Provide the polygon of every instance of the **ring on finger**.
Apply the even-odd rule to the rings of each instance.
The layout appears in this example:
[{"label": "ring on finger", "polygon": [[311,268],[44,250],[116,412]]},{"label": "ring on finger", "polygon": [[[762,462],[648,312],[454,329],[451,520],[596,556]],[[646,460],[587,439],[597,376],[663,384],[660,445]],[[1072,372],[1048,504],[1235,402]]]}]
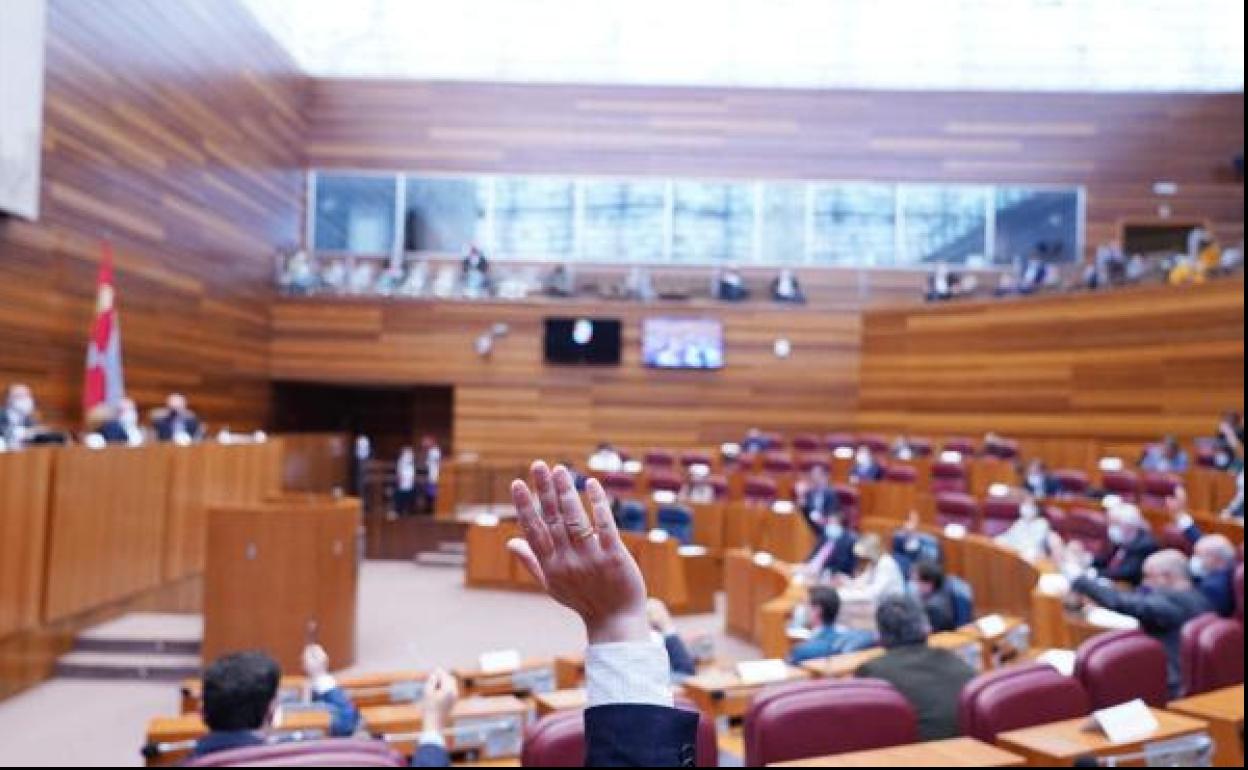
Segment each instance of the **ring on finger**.
[{"label": "ring on finger", "polygon": [[571,538],[579,542],[584,541],[592,537],[596,534],[594,527],[585,523],[579,522],[572,522],[567,525],[568,534]]}]

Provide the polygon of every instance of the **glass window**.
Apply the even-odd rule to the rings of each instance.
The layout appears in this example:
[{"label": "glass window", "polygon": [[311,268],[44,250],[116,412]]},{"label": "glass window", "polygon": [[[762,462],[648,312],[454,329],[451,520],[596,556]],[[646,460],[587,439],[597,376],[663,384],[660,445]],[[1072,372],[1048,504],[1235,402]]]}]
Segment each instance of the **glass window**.
[{"label": "glass window", "polygon": [[483,184],[474,179],[434,178],[407,178],[405,184],[404,248],[408,251],[433,252],[460,254],[469,243],[481,243],[487,203]]},{"label": "glass window", "polygon": [[664,254],[665,238],[664,222],[667,185],[665,181],[586,181],[581,188],[584,202],[580,258],[589,261],[618,262],[649,262],[661,260]]},{"label": "glass window", "polygon": [[687,182],[677,182],[673,188],[672,260],[676,262],[695,263],[712,262],[741,262],[749,260],[753,251],[754,215],[754,200],[752,187],[747,184]]},{"label": "glass window", "polygon": [[1046,245],[1050,261],[1068,262],[1078,258],[1080,251],[1079,236],[1080,198],[1078,189],[1050,190],[1011,187],[996,189],[994,204],[994,263],[1001,265],[1017,264],[1034,254],[1042,243]]},{"label": "glass window", "polygon": [[816,184],[813,193],[811,260],[816,264],[850,266],[878,266],[895,264],[896,191],[892,185],[865,184]]},{"label": "glass window", "polygon": [[530,259],[567,258],[573,253],[575,208],[574,186],[571,180],[528,177],[501,177],[496,180],[494,187],[494,249],[499,256]]},{"label": "glass window", "polygon": [[763,185],[761,235],[759,260],[765,263],[795,263],[804,261],[806,254],[806,204],[807,186],[803,184],[769,184]]},{"label": "glass window", "polygon": [[395,233],[396,177],[392,175],[347,175],[318,173],[315,182],[315,219],[314,224],[315,250],[376,255],[388,255],[393,251]]},{"label": "glass window", "polygon": [[987,189],[967,186],[913,185],[902,189],[903,249],[905,263],[914,264],[922,262],[963,264],[976,258],[982,259],[986,253],[987,213]]}]

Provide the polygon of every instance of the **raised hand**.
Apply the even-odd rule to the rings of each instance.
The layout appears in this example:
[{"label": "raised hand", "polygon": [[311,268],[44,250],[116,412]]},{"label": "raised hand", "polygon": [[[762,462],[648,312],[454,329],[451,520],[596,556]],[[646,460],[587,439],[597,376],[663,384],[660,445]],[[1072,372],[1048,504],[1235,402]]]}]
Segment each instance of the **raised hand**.
[{"label": "raised hand", "polygon": [[423,727],[426,732],[441,732],[450,727],[451,713],[458,697],[458,690],[455,678],[443,669],[435,669],[428,677],[425,683],[422,701]]},{"label": "raised hand", "polygon": [[595,478],[586,485],[592,516],[587,514],[568,470],[559,465],[552,470],[541,460],[531,466],[532,489],[518,478],[510,488],[524,536],[507,542],[508,547],[552,598],[576,612],[585,623],[589,644],[644,641],[649,638],[644,581],[638,566],[619,538],[606,493]]}]

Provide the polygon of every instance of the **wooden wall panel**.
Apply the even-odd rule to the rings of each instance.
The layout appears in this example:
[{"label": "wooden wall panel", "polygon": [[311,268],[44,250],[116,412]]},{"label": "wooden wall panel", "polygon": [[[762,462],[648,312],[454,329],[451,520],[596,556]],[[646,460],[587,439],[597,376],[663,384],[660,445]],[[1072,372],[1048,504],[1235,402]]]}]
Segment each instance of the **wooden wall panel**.
[{"label": "wooden wall panel", "polygon": [[865,312],[858,420],[861,427],[930,435],[981,434],[992,429],[1017,438],[1086,437],[1130,447],[1170,432],[1186,438],[1212,435],[1222,410],[1244,408],[1244,285],[1242,277],[1187,288],[1151,287],[1096,294],[873,310]]},{"label": "wooden wall panel", "polygon": [[[454,450],[503,459],[580,457],[600,439],[628,447],[709,445],[740,438],[748,427],[758,425],[778,430],[833,429],[850,425],[855,401],[860,331],[858,313],[715,306],[682,307],[572,303],[555,305],[498,303],[450,303],[293,300],[279,301],[274,308],[273,377],[281,380],[454,385]],[[719,372],[650,370],[641,365],[640,321],[645,316],[714,317],[723,321],[727,367]],[[620,367],[557,367],[543,365],[541,320],[549,314],[618,317],[624,321],[623,359]],[[485,360],[474,352],[473,341],[496,323],[508,324],[508,334],[496,340],[493,355]],[[782,361],[772,354],[773,342],[780,336],[792,341],[793,356]]]},{"label": "wooden wall panel", "polygon": [[[1077,184],[1088,186],[1088,245],[1112,239],[1123,217],[1156,217],[1163,203],[1175,218],[1209,219],[1218,235],[1229,243],[1243,239],[1244,186],[1232,174],[1231,158],[1244,148],[1244,94],[1122,94],[881,92],[419,82],[363,80],[318,80],[313,84],[306,152],[310,167],[429,171],[701,176],[712,177]],[[1151,188],[1157,179],[1178,182],[1178,195],[1159,199]]]},{"label": "wooden wall panel", "polygon": [[236,0],[185,0],[172,6],[159,0],[49,0],[42,207],[38,223],[0,218],[0,381],[22,380],[33,385],[48,421],[77,425],[86,337],[94,303],[94,284],[101,239],[109,239],[116,248],[118,294],[127,385],[144,407],[157,403],[170,390],[186,391],[205,419],[237,428],[263,425],[268,409],[266,381],[267,310],[273,254],[279,244],[297,242],[301,233],[303,102],[307,80]]},{"label": "wooden wall panel", "polygon": [[0,453],[0,636],[32,627],[38,622],[43,598],[44,561],[54,450],[49,448],[37,448],[21,453]]},{"label": "wooden wall panel", "polygon": [[164,445],[135,448],[113,448],[103,452],[79,446],[58,452],[53,486],[47,564],[47,583],[43,619],[50,622],[156,587],[162,582],[162,561],[173,446]]}]

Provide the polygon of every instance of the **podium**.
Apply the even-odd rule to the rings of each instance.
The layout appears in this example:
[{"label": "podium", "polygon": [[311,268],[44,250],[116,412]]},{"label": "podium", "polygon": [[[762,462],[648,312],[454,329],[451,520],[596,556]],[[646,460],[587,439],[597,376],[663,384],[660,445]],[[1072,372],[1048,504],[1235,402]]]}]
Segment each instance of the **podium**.
[{"label": "podium", "polygon": [[302,647],[313,640],[326,648],[333,669],[346,667],[354,661],[355,651],[358,568],[358,543],[361,515],[359,499],[300,495],[268,499],[260,503],[214,506],[208,510],[207,540],[204,579],[204,624],[203,657],[206,664],[224,654],[245,650],[262,650],[273,656],[286,672],[300,671]]}]

